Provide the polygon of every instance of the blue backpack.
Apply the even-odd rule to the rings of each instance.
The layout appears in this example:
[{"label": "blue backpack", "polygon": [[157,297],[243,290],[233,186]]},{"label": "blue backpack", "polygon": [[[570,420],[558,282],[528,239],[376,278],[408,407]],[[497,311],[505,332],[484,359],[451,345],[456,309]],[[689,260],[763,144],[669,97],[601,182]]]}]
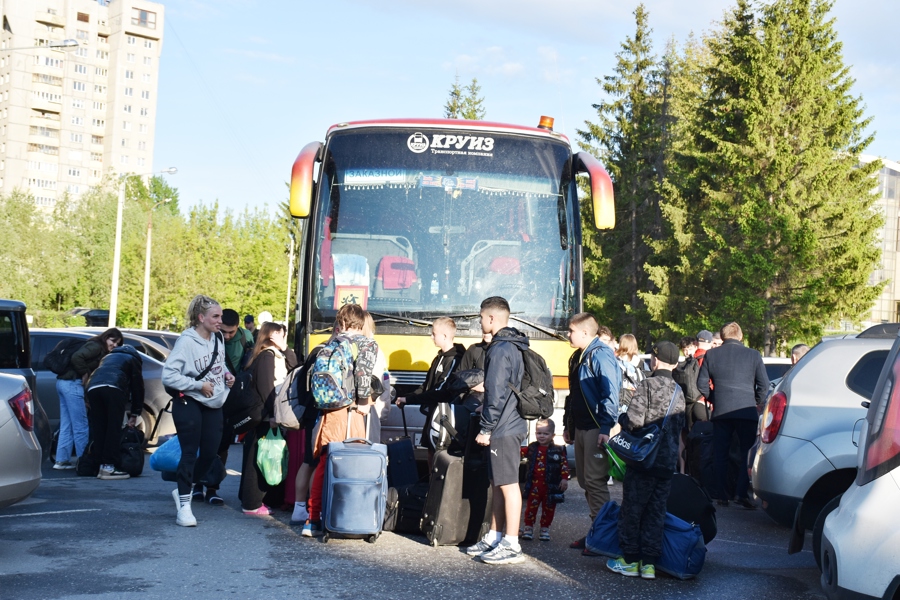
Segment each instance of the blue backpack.
[{"label": "blue backpack", "polygon": [[317,355],[310,378],[310,385],[315,405],[319,410],[333,410],[349,406],[355,398],[354,367],[359,351],[358,345],[343,336],[338,336],[322,348]]}]

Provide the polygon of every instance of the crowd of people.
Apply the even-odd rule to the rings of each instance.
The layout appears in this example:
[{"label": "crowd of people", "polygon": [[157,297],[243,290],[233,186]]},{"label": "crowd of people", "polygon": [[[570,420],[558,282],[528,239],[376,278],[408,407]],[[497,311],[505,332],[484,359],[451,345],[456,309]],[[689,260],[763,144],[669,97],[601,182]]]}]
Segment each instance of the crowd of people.
[{"label": "crowd of people", "polygon": [[[456,323],[446,316],[434,320],[430,337],[438,350],[421,387],[396,399],[397,406],[419,405],[428,417],[421,437],[431,456],[445,444],[434,414],[440,404],[464,397],[472,413],[480,413],[475,441],[486,457],[492,491],[489,531],[465,552],[487,564],[513,564],[525,560],[519,540],[533,540],[540,509],[538,540],[548,541],[556,505],[567,490],[570,473],[565,447],[552,443],[559,425],[565,442],[574,446],[577,480],[586,498],[591,523],[610,499],[609,439],[621,430],[635,431],[668,418],[652,469],[626,469],[623,482],[623,500],[618,525],[622,556],[608,562],[608,568],[623,575],[652,579],[663,548],[663,521],[673,473],[687,471],[699,479],[704,468],[715,474],[703,482],[719,505],[755,506],[749,496],[746,463],[736,470],[736,480],[728,480],[733,445],[744,458],[755,440],[758,412],[770,385],[759,353],[743,345],[740,325],[729,322],[716,333],[706,330],[681,340],[680,348],[667,340],[652,344],[648,372],[638,353],[638,341],[629,333],[616,338],[588,312],[571,317],[567,335],[574,352],[569,360],[567,396],[562,424],[545,418],[535,422],[535,441],[524,446],[529,426],[518,410],[514,389],[522,383],[529,338],[509,324],[510,306],[504,298],[492,296],[481,303],[482,340],[467,349],[455,341]],[[322,492],[328,443],[357,437],[379,442],[381,424],[390,410],[392,397],[386,358],[374,339],[374,318],[355,303],[343,306],[337,313],[332,336],[352,343],[354,359],[350,406],[320,411],[310,402],[299,429],[286,432],[290,458],[286,485],[278,496],[255,461],[259,441],[276,426],[274,399],[293,368],[310,369],[325,344],[317,346],[301,362],[288,346],[286,327],[261,314],[259,325],[248,314],[241,328],[239,314],[200,294],[188,306],[188,327],[177,341],[163,367],[162,381],[173,398],[172,414],[181,451],[173,495],[178,526],[197,526],[190,503],[226,504],[207,474],[216,460],[225,461],[236,434],[221,410],[232,387],[245,373],[263,407],[260,421],[243,434],[243,456],[239,498],[244,515],[269,516],[273,501],[292,510],[291,520],[307,538],[322,535]],[[72,368],[58,379],[62,418],[56,468],[67,468],[72,454],[81,455],[91,437],[99,452],[101,480],[128,477],[115,468],[116,436],[125,417],[132,425],[140,414],[144,396],[140,354],[124,345],[121,332],[112,328],[88,342],[72,358]],[[697,465],[686,455],[685,440],[697,424],[712,428],[713,453]],[[480,372],[463,397],[449,383],[452,373]],[[583,537],[569,545],[588,553]],[[792,354],[796,362],[807,348],[797,346]],[[526,459],[525,481],[520,481],[520,463]],[[90,410],[89,421],[85,411],[85,389]]]}]

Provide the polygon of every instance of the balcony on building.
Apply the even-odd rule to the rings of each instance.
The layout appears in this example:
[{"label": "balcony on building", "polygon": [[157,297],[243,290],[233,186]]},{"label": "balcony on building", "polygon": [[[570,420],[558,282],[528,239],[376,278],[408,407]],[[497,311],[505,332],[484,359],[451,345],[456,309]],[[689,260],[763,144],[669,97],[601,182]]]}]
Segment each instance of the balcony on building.
[{"label": "balcony on building", "polygon": [[59,15],[55,9],[50,8],[37,11],[35,15],[35,20],[40,23],[51,26],[61,28],[65,27],[65,19],[63,15]]}]

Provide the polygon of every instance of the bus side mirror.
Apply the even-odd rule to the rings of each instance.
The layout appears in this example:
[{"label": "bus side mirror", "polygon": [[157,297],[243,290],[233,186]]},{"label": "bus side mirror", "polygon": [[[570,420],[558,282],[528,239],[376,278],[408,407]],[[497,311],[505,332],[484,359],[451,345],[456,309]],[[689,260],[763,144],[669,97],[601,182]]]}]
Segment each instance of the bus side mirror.
[{"label": "bus side mirror", "polygon": [[321,160],[322,142],[313,142],[304,146],[293,165],[291,177],[289,207],[292,217],[299,218],[307,218],[310,213],[314,184],[314,171],[315,163]]},{"label": "bus side mirror", "polygon": [[614,193],[611,178],[599,161],[590,154],[582,151],[575,154],[574,159],[574,166],[576,174],[581,173],[587,174],[590,180],[591,196],[595,228],[600,229],[612,229],[615,225],[615,214]]}]

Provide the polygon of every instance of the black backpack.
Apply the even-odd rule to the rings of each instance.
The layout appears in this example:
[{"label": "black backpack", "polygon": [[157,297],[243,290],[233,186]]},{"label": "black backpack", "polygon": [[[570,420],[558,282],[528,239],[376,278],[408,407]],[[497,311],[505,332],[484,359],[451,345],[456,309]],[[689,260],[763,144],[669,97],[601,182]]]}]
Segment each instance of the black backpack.
[{"label": "black backpack", "polygon": [[552,374],[541,356],[529,348],[520,348],[524,365],[524,372],[521,384],[518,390],[511,384],[507,384],[518,399],[518,412],[523,419],[530,420],[551,418],[554,411]]},{"label": "black backpack", "polygon": [[75,338],[67,338],[60,341],[45,357],[45,363],[52,372],[58,375],[66,373],[70,368],[72,355],[85,345],[86,340]]},{"label": "black backpack", "polygon": [[235,434],[244,433],[256,427],[262,422],[264,407],[264,403],[257,392],[253,379],[252,371],[242,371],[236,377],[223,406],[223,416],[228,424],[233,427]]},{"label": "black backpack", "polygon": [[118,464],[116,465],[119,470],[127,473],[134,478],[142,474],[144,464],[144,442],[145,438],[143,432],[133,427],[127,427],[122,430],[122,434]]}]

